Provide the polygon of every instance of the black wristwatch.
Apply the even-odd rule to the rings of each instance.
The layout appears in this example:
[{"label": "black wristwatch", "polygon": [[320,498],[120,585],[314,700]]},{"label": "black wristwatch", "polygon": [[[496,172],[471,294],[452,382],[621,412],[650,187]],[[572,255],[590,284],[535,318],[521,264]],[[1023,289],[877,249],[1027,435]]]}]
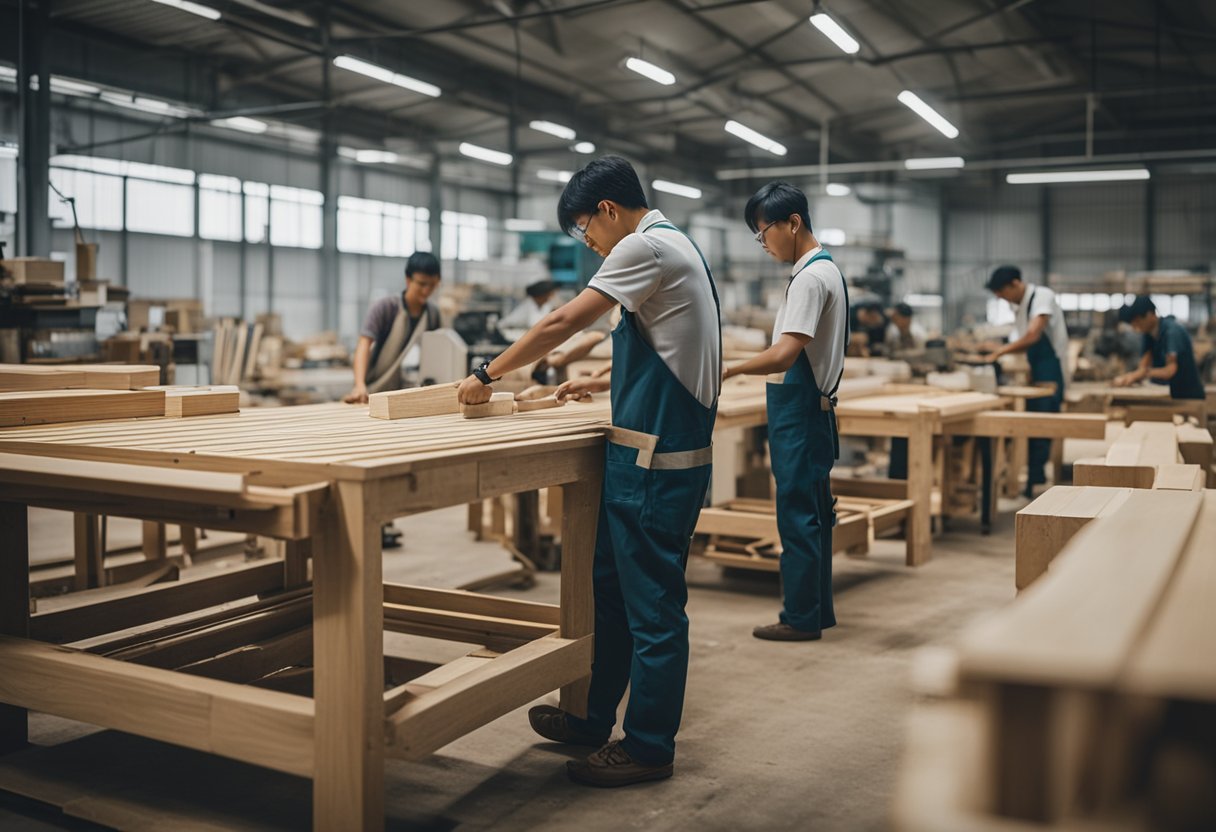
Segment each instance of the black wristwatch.
[{"label": "black wristwatch", "polygon": [[473,370],[472,375],[476,377],[484,385],[488,386],[499,380],[491,377],[488,372],[489,362],[483,362],[480,366]]}]

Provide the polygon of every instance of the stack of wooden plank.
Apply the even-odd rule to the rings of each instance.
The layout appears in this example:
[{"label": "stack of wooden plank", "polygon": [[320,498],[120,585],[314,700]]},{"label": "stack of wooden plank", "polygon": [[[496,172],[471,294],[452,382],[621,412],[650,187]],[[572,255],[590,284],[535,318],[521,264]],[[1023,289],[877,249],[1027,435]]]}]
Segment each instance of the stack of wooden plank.
[{"label": "stack of wooden plank", "polygon": [[[1204,487],[1208,473],[1197,465],[1183,464],[1177,428],[1174,424],[1162,422],[1136,422],[1119,434],[1103,457],[1079,459],[1073,465],[1074,483],[1078,485],[1141,488],[1187,488]],[[1192,439],[1192,448],[1201,445]]]},{"label": "stack of wooden plank", "polygon": [[212,371],[212,383],[223,385],[238,385],[253,374],[257,361],[263,329],[261,323],[250,324],[243,321],[232,319],[220,319],[213,330],[214,344]]},{"label": "stack of wooden plank", "polygon": [[895,812],[899,830],[977,830],[1112,829],[1191,830],[1216,828],[1216,663],[1210,660],[1216,624],[1216,491],[1178,492],[1132,489],[1120,508],[1093,521],[1063,549],[1049,573],[1007,607],[965,635],[954,658],[940,656],[929,693],[939,698],[917,706]]}]

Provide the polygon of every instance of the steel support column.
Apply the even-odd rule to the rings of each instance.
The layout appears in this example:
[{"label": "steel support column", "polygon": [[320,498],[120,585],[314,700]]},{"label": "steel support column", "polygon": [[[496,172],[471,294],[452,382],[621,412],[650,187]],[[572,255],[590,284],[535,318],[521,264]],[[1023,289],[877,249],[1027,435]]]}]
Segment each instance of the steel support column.
[{"label": "steel support column", "polygon": [[[51,233],[48,198],[50,145],[50,89],[46,42],[49,20],[49,0],[25,0],[22,5],[18,71],[18,97],[21,116],[21,136],[19,184],[20,192],[19,213],[18,253],[27,256],[49,257],[51,246]],[[38,76],[38,90],[31,90],[31,76]]]}]

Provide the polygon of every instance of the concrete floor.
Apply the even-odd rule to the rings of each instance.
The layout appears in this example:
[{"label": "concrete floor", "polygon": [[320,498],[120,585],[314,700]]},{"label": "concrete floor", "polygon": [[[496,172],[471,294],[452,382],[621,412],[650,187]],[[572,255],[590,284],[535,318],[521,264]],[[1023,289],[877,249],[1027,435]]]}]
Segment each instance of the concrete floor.
[{"label": "concrete floor", "polygon": [[[971,620],[1013,598],[1012,513],[1003,513],[990,537],[980,537],[976,523],[958,522],[934,543],[934,561],[914,571],[903,567],[902,542],[881,540],[867,560],[834,559],[838,626],[817,643],[779,644],[752,639],[751,626],[776,620],[778,588],[775,576],[724,571],[695,558],[689,568],[692,659],[675,779],[622,791],[595,791],[569,784],[563,772],[566,753],[531,734],[523,708],[461,739],[422,763],[388,762],[386,780],[387,828],[406,830],[697,830],[885,830],[901,758],[905,720],[911,701],[909,670],[917,647],[950,643]],[[191,829],[289,830],[309,828],[310,781],[43,715],[31,717],[33,748],[0,760],[0,781],[9,789],[50,794],[69,814],[10,794],[0,796],[0,828],[18,830],[123,828],[136,830]],[[386,554],[386,579],[446,587],[503,569],[506,557],[495,544],[464,542],[453,548],[450,529],[463,527],[463,507],[405,520],[406,548]],[[539,601],[557,601],[557,576],[542,573],[534,588],[499,593]]]}]

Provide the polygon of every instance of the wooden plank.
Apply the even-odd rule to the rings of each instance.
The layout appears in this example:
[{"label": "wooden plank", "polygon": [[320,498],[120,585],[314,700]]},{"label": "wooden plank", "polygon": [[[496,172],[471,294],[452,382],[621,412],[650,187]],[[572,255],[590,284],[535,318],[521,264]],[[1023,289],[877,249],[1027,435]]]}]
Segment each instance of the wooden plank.
[{"label": "wooden plank", "polygon": [[293,667],[311,665],[312,649],[312,631],[310,625],[284,633],[280,633],[254,643],[242,645],[219,655],[202,659],[176,668],[178,672],[226,681],[248,684],[274,673]]},{"label": "wooden plank", "polygon": [[274,560],[239,566],[218,574],[174,583],[116,591],[103,589],[72,594],[57,604],[49,600],[40,603],[40,609],[47,609],[30,618],[31,638],[56,643],[68,643],[158,620],[281,588],[283,575],[282,560]]},{"label": "wooden plank", "polygon": [[1216,488],[1216,472],[1213,468],[1214,455],[1213,450],[1213,439],[1211,433],[1203,427],[1198,427],[1188,424],[1176,426],[1179,453],[1184,463],[1199,465],[1207,475],[1207,487]]},{"label": "wooden plank", "polygon": [[501,416],[509,416],[514,413],[516,404],[512,393],[506,392],[492,393],[490,401],[480,404],[468,405],[460,404],[460,413],[464,419],[474,419]]},{"label": "wooden plank", "polygon": [[85,387],[85,374],[81,370],[64,367],[49,367],[34,365],[8,364],[0,364],[0,392],[47,390],[59,390]]},{"label": "wooden plank", "polygon": [[395,756],[418,759],[476,728],[548,692],[554,685],[572,681],[589,672],[592,654],[592,636],[588,635],[574,640],[556,637],[541,638],[519,647],[468,672],[437,688],[421,690],[387,719],[385,729],[389,736],[389,750]]},{"label": "wooden plank", "polygon": [[139,417],[162,416],[165,410],[164,391],[130,390],[44,390],[44,391],[0,393],[0,427],[133,418]]},{"label": "wooden plank", "polygon": [[218,386],[216,387],[167,387],[149,388],[164,390],[166,396],[164,416],[174,418],[239,413],[239,388],[232,386]]},{"label": "wooden plank", "polygon": [[336,510],[322,528],[320,539],[314,539],[314,698],[316,710],[315,741],[316,760],[313,793],[313,829],[380,829],[384,823],[383,792],[384,727],[383,602],[380,518],[367,507],[380,504],[375,485],[339,481],[336,486]]},{"label": "wooden plank", "polygon": [[560,608],[556,605],[525,601],[459,590],[435,589],[389,583],[384,583],[384,603],[449,611],[557,626],[560,622]]},{"label": "wooden plank", "polygon": [[158,522],[144,521],[142,525],[142,549],[145,556],[148,560],[164,560],[167,556],[167,535],[166,524]]},{"label": "wooden plank", "polygon": [[1108,464],[1107,460],[1102,458],[1077,459],[1073,465],[1073,481],[1075,485],[1120,488],[1151,489],[1156,478],[1156,469],[1152,466]]},{"label": "wooden plank", "polygon": [[[603,469],[603,455],[598,455],[589,461],[582,480],[562,486],[562,498],[564,513],[562,520],[562,550],[560,600],[560,631],[562,638],[578,641],[594,633],[593,563],[600,504]],[[560,706],[566,711],[580,717],[585,716],[590,679],[590,662],[589,657],[582,678],[569,679],[562,689]]]},{"label": "wooden plank", "polygon": [[1049,489],[1017,513],[1015,520],[1015,586],[1019,591],[1027,587],[1048,570],[1051,562],[1076,534],[1097,517],[1110,515],[1121,507],[1132,492],[1130,488],[1113,488],[1066,486],[1056,486]]},{"label": "wooden plank", "polygon": [[83,371],[85,378],[85,387],[95,390],[109,390],[132,391],[156,385],[160,383],[160,367],[153,365],[86,364],[74,365],[71,369]]},{"label": "wooden plank", "polygon": [[1103,414],[1091,414],[1071,413],[1065,414],[1018,411],[982,411],[967,421],[951,425],[950,431],[952,435],[1010,438],[1021,437],[1104,439],[1107,421]]},{"label": "wooden plank", "polygon": [[108,659],[75,650],[5,636],[0,638],[0,699],[15,705],[221,755],[305,777],[313,774],[313,704],[310,699]]},{"label": "wooden plank", "polygon": [[532,412],[533,411],[551,409],[564,406],[566,402],[557,400],[555,396],[551,395],[535,399],[523,400],[516,400],[516,411],[520,413]]},{"label": "wooden plank", "polygon": [[[25,639],[29,632],[30,594],[29,589],[28,510],[25,505],[13,502],[0,502],[0,569],[0,637]],[[0,695],[0,755],[25,747],[28,737],[26,708]]]},{"label": "wooden plank", "polygon": [[1122,509],[1079,532],[1053,562],[1053,580],[1041,581],[1018,599],[965,634],[960,645],[960,670],[965,678],[999,680],[1006,683],[1047,684],[1062,686],[1099,687],[1112,685],[1133,644],[1145,628],[1191,534],[1204,497],[1201,493],[1136,490],[1129,495]]},{"label": "wooden plank", "polygon": [[74,528],[74,549],[75,571],[74,589],[78,591],[102,586],[104,577],[104,565],[105,543],[101,533],[102,525],[99,515],[77,512],[73,514]]},{"label": "wooden plank", "polygon": [[933,482],[933,441],[932,424],[928,415],[922,412],[916,416],[908,440],[908,463],[907,496],[913,503],[908,523],[906,563],[910,566],[918,566],[928,562],[931,556],[932,535],[931,522]]},{"label": "wooden plank", "polygon": [[1206,484],[1206,475],[1199,465],[1170,464],[1157,466],[1155,479],[1152,488],[1160,490],[1202,491]]},{"label": "wooden plank", "polygon": [[558,628],[558,624],[546,624],[506,617],[490,616],[458,611],[432,609],[424,607],[385,603],[384,608],[385,628],[395,632],[418,632],[424,634],[443,632],[450,633],[444,638],[476,644],[485,644],[499,639],[516,640],[531,640],[553,634]]},{"label": "wooden plank", "polygon": [[378,419],[392,420],[459,413],[456,384],[441,384],[403,390],[375,393],[369,396],[369,415]]}]

